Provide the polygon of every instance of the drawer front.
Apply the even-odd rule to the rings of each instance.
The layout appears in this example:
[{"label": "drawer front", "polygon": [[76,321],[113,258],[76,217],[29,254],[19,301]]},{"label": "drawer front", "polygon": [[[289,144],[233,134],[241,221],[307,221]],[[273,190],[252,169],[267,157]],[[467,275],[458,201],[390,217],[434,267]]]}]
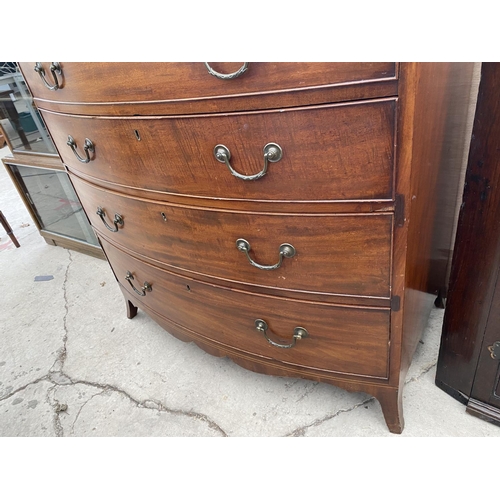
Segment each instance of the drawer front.
[{"label": "drawer front", "polygon": [[[41,63],[46,84],[35,69],[36,62],[28,62],[19,64],[35,98],[72,103],[108,103],[175,100],[182,99],[199,99],[244,94],[279,91],[380,79],[395,78],[396,63],[250,63],[244,73],[234,79],[224,80],[211,75],[203,63],[59,63],[60,73],[55,69],[52,73],[50,62]],[[243,63],[212,63],[211,68],[218,73],[231,74],[237,72]],[[54,87],[54,74],[59,84],[58,90],[51,90],[46,86]]]},{"label": "drawer front", "polygon": [[[386,379],[388,373],[389,309],[343,307],[272,297],[232,290],[180,277],[144,263],[121,252],[102,238],[103,247],[118,280],[122,286],[132,294],[131,300],[139,306],[143,304],[162,316],[200,336],[249,353],[295,365],[334,372],[355,374]],[[271,345],[254,324],[257,319],[263,319],[268,327],[266,334],[271,341],[283,345],[293,344],[294,328],[299,327],[306,329],[309,336],[297,341],[294,347],[282,348]],[[127,281],[126,275],[133,277]]]},{"label": "drawer front", "polygon": [[[64,162],[73,170],[94,178],[122,185],[177,195],[228,200],[303,201],[392,199],[394,157],[396,100],[390,99],[342,105],[333,105],[262,112],[196,116],[141,118],[90,118],[44,112],[43,116]],[[277,162],[264,159],[264,146],[275,143],[282,149],[282,157]],[[219,145],[225,146],[229,152],[229,166],[216,158],[213,149]],[[77,156],[86,161],[84,142],[88,137],[95,147],[94,152],[87,150],[89,162],[82,162]],[[230,166],[240,176],[258,176],[267,167],[266,175],[254,180],[242,179],[230,172]],[[70,135],[77,144],[72,147],[67,144]]]},{"label": "drawer front", "polygon": [[[73,176],[72,180],[93,227],[119,245],[171,268],[253,285],[290,290],[334,294],[389,297],[390,290],[391,240],[392,214],[352,215],[279,215],[190,208],[148,201],[119,195],[93,186]],[[294,256],[282,248],[284,256],[281,260],[281,266],[275,269],[260,269],[251,264],[245,252],[238,250],[236,241],[243,238],[249,245],[248,255],[256,265],[273,267],[280,262],[280,247],[284,244],[292,245],[296,251]],[[114,225],[113,220],[116,213],[122,216],[123,224]],[[105,214],[97,215],[98,206]],[[106,228],[105,222],[113,231]]]}]

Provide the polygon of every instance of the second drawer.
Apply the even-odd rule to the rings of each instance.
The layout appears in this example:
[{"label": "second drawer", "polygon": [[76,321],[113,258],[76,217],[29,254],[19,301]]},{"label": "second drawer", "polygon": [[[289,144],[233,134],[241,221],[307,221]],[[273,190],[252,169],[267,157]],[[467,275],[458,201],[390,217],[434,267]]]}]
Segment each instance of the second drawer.
[{"label": "second drawer", "polygon": [[121,195],[90,184],[73,175],[72,180],[93,226],[108,238],[130,251],[164,267],[244,284],[302,292],[390,298],[390,278],[393,217],[391,213],[379,214],[305,215],[234,212],[179,206]]},{"label": "second drawer", "polygon": [[393,171],[395,139],[396,98],[373,101],[256,112],[194,116],[174,116],[147,118],[124,118],[88,117],[42,112],[63,161],[72,170],[93,178],[95,183],[107,182],[141,190],[161,192],[176,196],[228,200],[264,201],[268,202],[285,201],[393,200]]}]

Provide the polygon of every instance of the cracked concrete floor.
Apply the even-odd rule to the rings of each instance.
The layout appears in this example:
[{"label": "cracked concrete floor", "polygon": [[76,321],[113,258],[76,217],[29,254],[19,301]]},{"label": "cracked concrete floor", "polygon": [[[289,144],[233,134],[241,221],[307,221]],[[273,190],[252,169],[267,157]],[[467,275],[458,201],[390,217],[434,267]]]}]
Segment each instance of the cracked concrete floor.
[{"label": "cracked concrete floor", "polygon": [[[266,376],[247,371],[227,359],[211,357],[194,345],[174,339],[140,311],[132,321],[126,318],[125,303],[107,263],[80,253],[47,245],[39,235],[3,166],[0,170],[0,205],[20,242],[20,248],[15,248],[4,232],[0,233],[0,294],[2,301],[0,324],[0,436],[260,436],[264,437],[295,436],[315,437],[352,436],[376,436],[399,437],[388,432],[378,401],[363,393],[350,393],[330,385],[302,380]],[[500,436],[500,428],[465,413],[465,407],[437,388],[434,379],[443,311],[434,309],[408,376],[404,394],[405,436]],[[33,282],[36,275],[54,275],[51,281]],[[0,154],[10,153],[5,147]]]}]

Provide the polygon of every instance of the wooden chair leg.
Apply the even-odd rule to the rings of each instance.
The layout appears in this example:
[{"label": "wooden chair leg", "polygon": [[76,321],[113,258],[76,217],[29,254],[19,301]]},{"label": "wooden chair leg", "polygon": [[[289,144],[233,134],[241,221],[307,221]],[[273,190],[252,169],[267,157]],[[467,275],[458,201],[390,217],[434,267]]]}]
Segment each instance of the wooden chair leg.
[{"label": "wooden chair leg", "polygon": [[11,228],[8,222],[2,212],[0,210],[0,222],[4,228],[7,233],[7,234],[16,247],[20,247],[20,245]]}]

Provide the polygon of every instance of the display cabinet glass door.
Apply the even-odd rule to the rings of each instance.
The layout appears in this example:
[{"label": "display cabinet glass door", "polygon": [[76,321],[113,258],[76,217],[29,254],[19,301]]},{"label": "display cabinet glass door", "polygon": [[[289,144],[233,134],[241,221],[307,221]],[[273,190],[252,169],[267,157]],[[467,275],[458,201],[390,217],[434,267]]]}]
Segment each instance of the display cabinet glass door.
[{"label": "display cabinet glass door", "polygon": [[33,102],[32,97],[18,68],[15,63],[0,63],[0,124],[9,142],[9,146],[12,152],[53,155],[57,156],[57,152],[53,143],[47,132],[45,125]]},{"label": "display cabinet glass door", "polygon": [[49,232],[82,241],[92,245],[100,246],[73,188],[66,172],[48,169],[15,165],[9,165],[16,177],[37,218],[42,229]]}]

